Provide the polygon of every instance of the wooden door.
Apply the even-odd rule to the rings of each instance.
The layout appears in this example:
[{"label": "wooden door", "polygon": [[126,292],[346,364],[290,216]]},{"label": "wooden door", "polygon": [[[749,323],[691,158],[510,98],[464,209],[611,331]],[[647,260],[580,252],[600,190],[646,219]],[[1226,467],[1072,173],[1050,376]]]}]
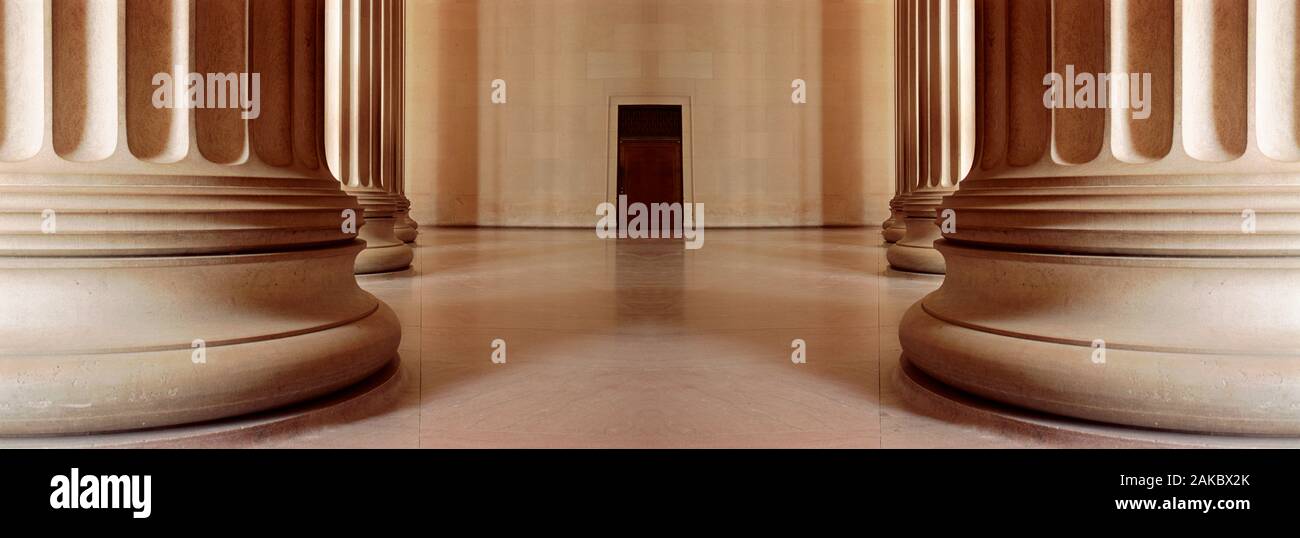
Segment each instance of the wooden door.
[{"label": "wooden door", "polygon": [[649,208],[655,203],[677,204],[680,211],[684,200],[683,189],[683,155],[681,121],[681,107],[673,105],[627,105],[619,107],[618,184],[618,194],[627,197],[628,208],[638,202]]},{"label": "wooden door", "polygon": [[648,206],[652,203],[681,203],[683,199],[682,182],[682,149],[680,141],[657,140],[628,140],[620,143],[619,158],[619,193],[627,196],[629,205],[640,201]]}]

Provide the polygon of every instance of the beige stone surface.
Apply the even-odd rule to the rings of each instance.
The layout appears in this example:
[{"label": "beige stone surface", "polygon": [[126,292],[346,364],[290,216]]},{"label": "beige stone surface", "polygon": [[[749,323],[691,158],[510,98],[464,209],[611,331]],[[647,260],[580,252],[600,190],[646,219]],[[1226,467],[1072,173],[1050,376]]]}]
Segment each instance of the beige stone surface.
[{"label": "beige stone surface", "polygon": [[[512,226],[593,226],[595,206],[606,200],[609,102],[612,96],[689,97],[693,111],[694,201],[704,203],[710,226],[864,225],[883,221],[893,194],[891,2],[861,0],[416,0],[409,3],[408,108],[408,195],[416,219],[426,224]],[[808,81],[808,104],[791,103],[792,80],[800,78]],[[489,103],[492,80],[507,81],[507,105]]]}]

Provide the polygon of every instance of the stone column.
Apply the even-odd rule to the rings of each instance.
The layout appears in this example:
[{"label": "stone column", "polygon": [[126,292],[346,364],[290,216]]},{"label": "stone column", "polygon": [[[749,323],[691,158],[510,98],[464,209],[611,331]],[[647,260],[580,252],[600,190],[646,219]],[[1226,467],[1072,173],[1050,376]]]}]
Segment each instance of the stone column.
[{"label": "stone column", "polygon": [[405,196],[404,141],[405,67],[405,0],[392,0],[390,16],[385,19],[389,29],[387,43],[388,53],[385,57],[389,63],[388,68],[391,73],[391,83],[385,95],[389,102],[384,115],[387,120],[386,132],[391,141],[386,154],[389,163],[384,169],[393,178],[385,183],[396,201],[398,210],[395,216],[395,237],[407,243],[414,242],[418,234],[418,224],[409,215],[411,201]]},{"label": "stone column", "polygon": [[[1152,428],[1244,434],[1300,435],[1300,110],[1297,106],[1297,2],[1276,0],[1137,1],[1059,0],[1053,2],[984,0],[977,3],[977,64],[979,156],[970,177],[941,206],[956,211],[956,228],[937,244],[949,269],[943,286],[906,313],[899,332],[906,359],[940,381],[994,400],[1078,418]],[[1071,91],[1067,109],[1045,94],[1045,73],[1102,73],[1122,74],[1105,108],[1086,108],[1097,96]],[[1118,100],[1150,89],[1146,103],[1123,107]]]},{"label": "stone column", "polygon": [[[346,213],[358,209],[355,199],[343,193],[323,163],[322,74],[323,3],[310,1],[281,2],[138,0],[128,2],[8,0],[0,2],[4,78],[0,85],[0,435],[64,434],[158,427],[251,413],[319,396],[363,379],[395,358],[401,328],[391,309],[357,287],[351,268],[363,246],[345,225]],[[189,73],[234,74],[188,85]],[[187,102],[202,88],[201,109],[187,109]],[[253,107],[241,109],[241,87]]]},{"label": "stone column", "polygon": [[908,166],[915,157],[915,140],[909,136],[910,123],[903,120],[909,117],[910,92],[905,90],[902,82],[908,80],[911,56],[904,53],[908,48],[910,40],[910,18],[905,15],[911,0],[895,0],[895,74],[896,78],[895,91],[895,135],[896,163],[895,176],[896,180],[895,195],[889,203],[891,213],[889,218],[882,223],[882,236],[887,243],[895,243],[904,236],[906,230],[905,219],[902,209],[912,182],[907,174],[915,172],[915,166]]},{"label": "stone column", "polygon": [[908,42],[899,50],[907,61],[906,73],[896,86],[908,101],[905,113],[899,119],[904,132],[906,196],[898,202],[906,227],[904,235],[886,251],[890,266],[900,270],[941,274],[945,272],[943,256],[934,248],[934,241],[940,238],[939,204],[944,196],[953,192],[970,167],[974,153],[974,55],[971,47],[958,45],[970,42],[974,26],[973,10],[968,0],[901,0],[895,15],[906,22],[900,32]]},{"label": "stone column", "polygon": [[385,167],[393,161],[385,158],[394,147],[390,141],[393,118],[385,113],[391,100],[384,97],[394,87],[386,58],[393,48],[386,45],[392,27],[386,23],[400,16],[391,1],[349,0],[327,0],[327,50],[332,57],[327,58],[326,81],[326,125],[338,126],[339,136],[328,141],[330,165],[346,191],[356,197],[364,211],[366,225],[360,229],[360,236],[366,243],[366,249],[356,259],[356,273],[363,274],[400,270],[408,267],[413,259],[413,250],[395,235],[399,198],[389,192],[394,174]]}]

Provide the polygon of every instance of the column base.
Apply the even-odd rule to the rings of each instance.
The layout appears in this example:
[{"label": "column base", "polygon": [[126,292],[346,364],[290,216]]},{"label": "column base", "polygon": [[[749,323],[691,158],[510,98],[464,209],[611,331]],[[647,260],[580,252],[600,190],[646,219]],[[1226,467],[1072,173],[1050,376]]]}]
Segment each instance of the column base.
[{"label": "column base", "polygon": [[933,246],[934,241],[942,237],[933,217],[907,217],[905,232],[887,251],[887,260],[892,267],[898,270],[934,274],[944,274],[946,269],[943,256]]},{"label": "column base", "polygon": [[395,218],[394,232],[396,238],[406,243],[411,243],[415,241],[418,235],[418,226],[409,216],[407,212],[403,211],[399,211]]},{"label": "column base", "polygon": [[929,376],[963,391],[1008,404],[1081,419],[1163,430],[1279,436],[1300,436],[1300,318],[1288,298],[1300,297],[1300,260],[1292,258],[1189,258],[1068,255],[987,250],[940,241],[937,246],[947,260],[948,273],[942,287],[913,306],[900,323],[900,342],[908,359]]},{"label": "column base", "polygon": [[393,196],[397,210],[395,214],[395,234],[398,239],[409,244],[417,239],[419,224],[410,217],[410,213],[411,201],[404,195],[399,193]]},{"label": "column base", "polygon": [[894,243],[901,239],[905,234],[906,229],[905,222],[905,216],[902,209],[906,201],[906,196],[900,194],[891,199],[889,206],[891,213],[889,218],[882,223],[882,236],[887,243]]},{"label": "column base", "polygon": [[[1043,413],[1003,404],[959,391],[932,378],[916,367],[904,355],[889,378],[905,409],[961,427],[971,426],[1005,437],[1007,445],[1016,447],[1069,448],[1237,448],[1300,448],[1300,438],[1267,436],[1235,436],[1165,431],[1108,424]],[[976,445],[987,446],[985,439],[973,440]]]},{"label": "column base", "polygon": [[359,237],[366,241],[366,248],[356,257],[355,274],[366,274],[397,271],[409,267],[414,258],[414,250],[395,235],[395,219],[391,217],[366,217],[365,223],[360,230]]},{"label": "column base", "polygon": [[[83,435],[0,437],[0,449],[46,448],[67,449],[102,448],[232,448],[266,446],[280,446],[284,441],[315,431],[320,428],[361,421],[390,411],[400,404],[403,385],[409,381],[400,360],[396,358],[369,376],[340,390],[306,401],[265,411],[199,423],[151,429]],[[350,446],[367,446],[369,439],[359,438],[350,441]]]},{"label": "column base", "polygon": [[901,214],[896,211],[891,217],[882,224],[882,235],[884,240],[888,243],[894,243],[902,239],[905,235],[906,230],[905,219]]},{"label": "column base", "polygon": [[401,329],[393,310],[358,288],[349,270],[362,244],[355,243],[297,251],[242,255],[121,258],[0,258],[0,414],[0,435],[56,435],[155,428],[217,419],[261,411],[309,399],[344,388],[374,373],[395,357]]},{"label": "column base", "polygon": [[356,257],[355,274],[368,274],[397,271],[407,268],[414,259],[414,250],[397,236],[397,218],[403,198],[388,192],[372,188],[345,188],[346,192],[355,196],[364,210],[364,223],[359,230],[358,237],[366,242],[366,248]]}]

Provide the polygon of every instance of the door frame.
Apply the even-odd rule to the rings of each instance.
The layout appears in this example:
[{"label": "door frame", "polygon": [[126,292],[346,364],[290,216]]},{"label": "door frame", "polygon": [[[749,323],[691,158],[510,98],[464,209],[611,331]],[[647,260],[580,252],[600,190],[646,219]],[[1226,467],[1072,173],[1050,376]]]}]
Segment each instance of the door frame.
[{"label": "door frame", "polygon": [[682,193],[683,211],[688,210],[694,202],[691,132],[691,98],[678,96],[610,96],[609,101],[609,132],[607,154],[608,165],[606,202],[618,205],[618,158],[619,142],[618,107],[625,105],[675,105],[681,107],[682,121]]}]

